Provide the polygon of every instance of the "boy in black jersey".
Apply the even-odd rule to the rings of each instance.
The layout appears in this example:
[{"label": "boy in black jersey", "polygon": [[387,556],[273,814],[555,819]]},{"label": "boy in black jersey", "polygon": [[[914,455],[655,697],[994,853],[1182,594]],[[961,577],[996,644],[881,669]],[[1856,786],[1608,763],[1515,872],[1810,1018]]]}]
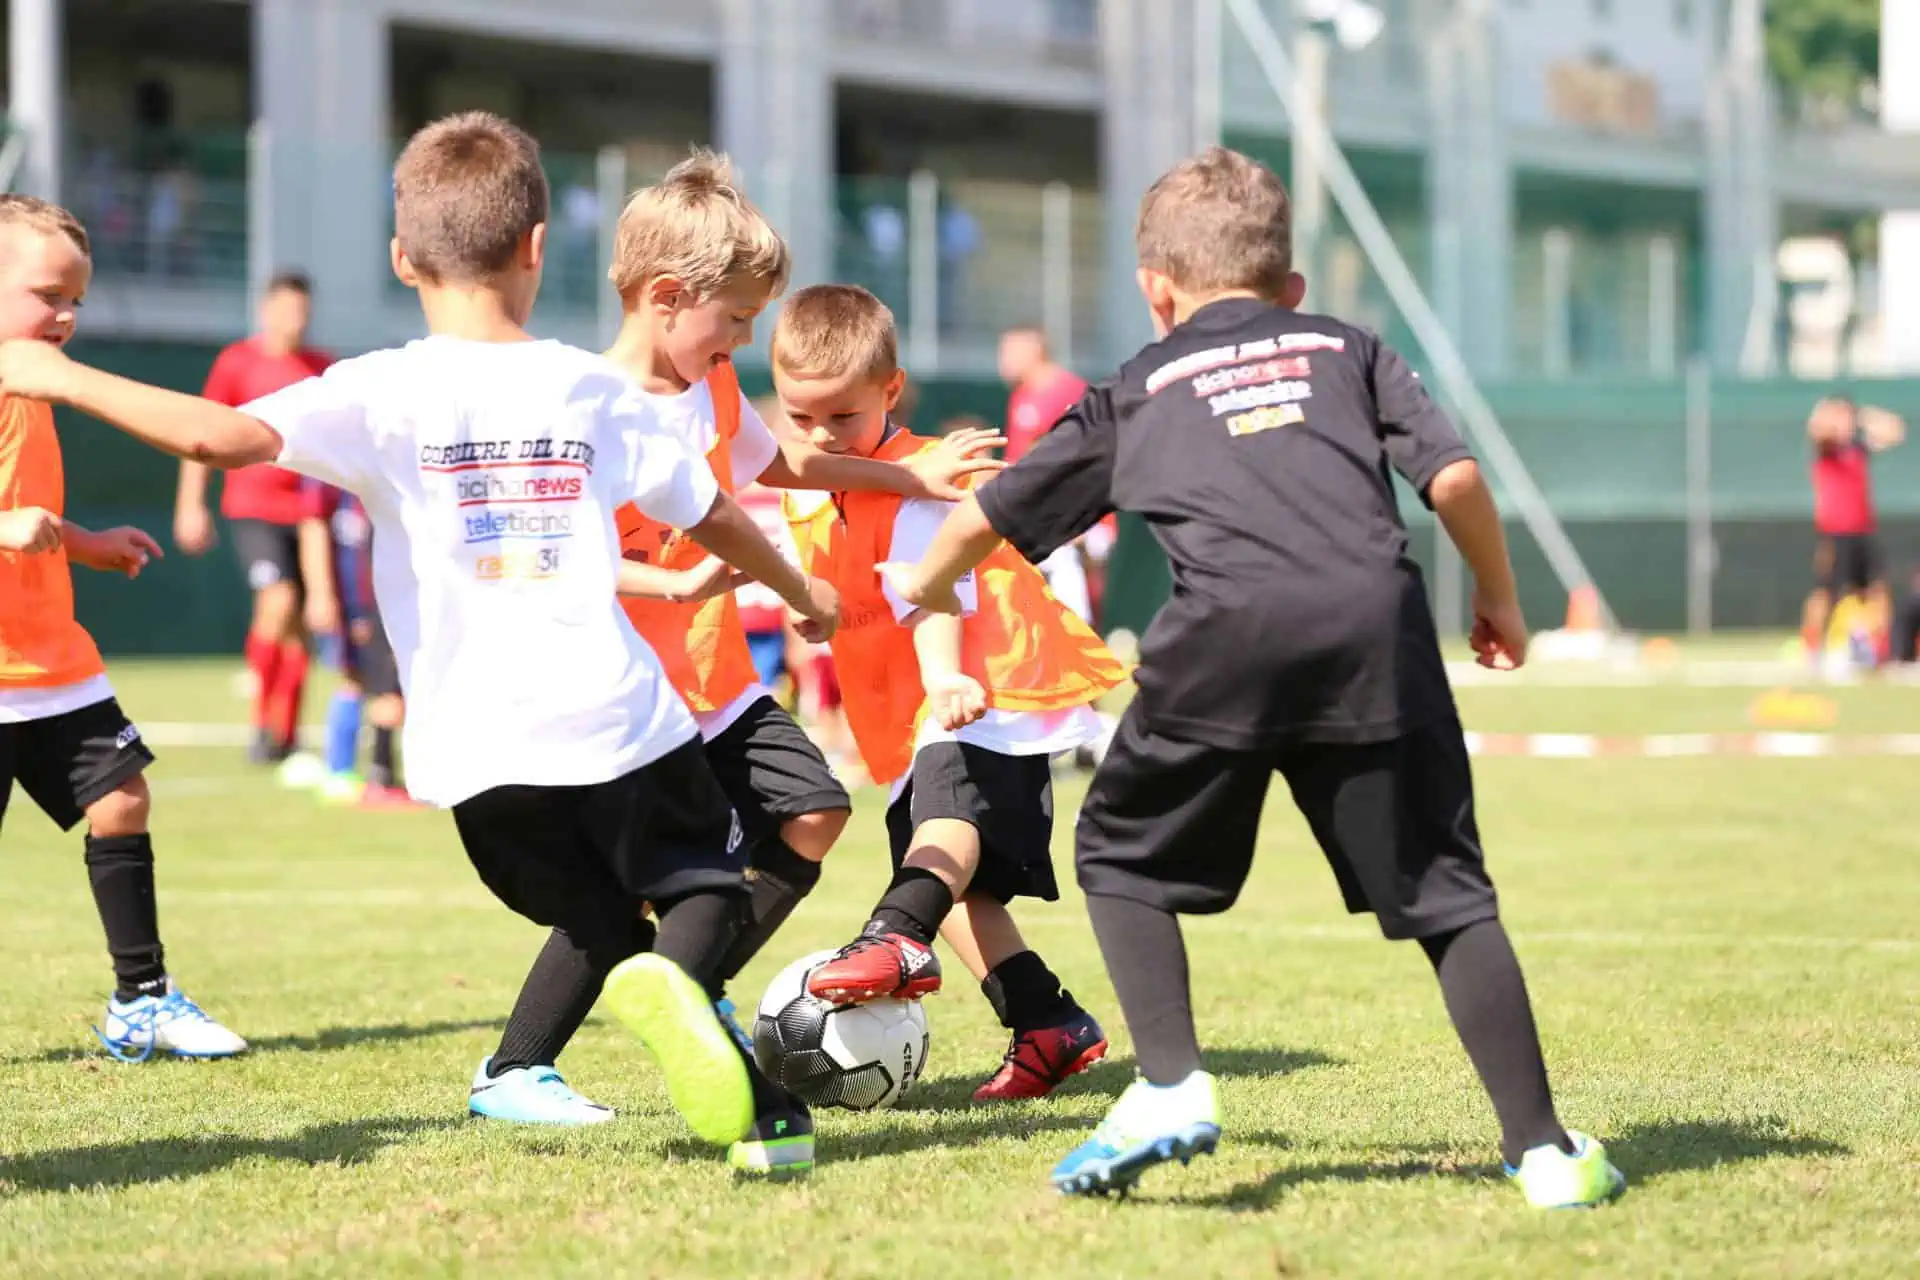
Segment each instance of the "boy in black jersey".
[{"label": "boy in black jersey", "polygon": [[1422,581],[1395,503],[1390,468],[1428,501],[1475,575],[1473,646],[1483,666],[1510,670],[1524,662],[1527,640],[1498,513],[1467,447],[1400,356],[1367,331],[1299,310],[1306,284],[1291,268],[1288,194],[1273,173],[1242,155],[1216,147],[1168,171],[1144,197],[1137,227],[1140,284],[1161,337],[1088,394],[1018,462],[954,511],[919,567],[889,570],[905,598],[928,609],[953,610],[952,583],[1003,538],[1036,562],[1116,509],[1143,513],[1170,560],[1175,589],[1142,641],[1137,693],[1091,786],[1076,829],[1078,879],[1133,1038],[1141,1074],[1093,1136],[1057,1165],[1052,1181],[1065,1194],[1125,1190],[1148,1166],[1212,1150],[1220,1133],[1213,1078],[1201,1069],[1178,913],[1215,913],[1231,907],[1247,875],[1269,780],[1281,773],[1332,866],[1350,911],[1374,913],[1386,937],[1418,939],[1436,969],[1449,1013],[1500,1117],[1507,1167],[1533,1205],[1595,1205],[1625,1186],[1597,1141],[1564,1130],[1556,1116],[1523,977],[1502,925],[1479,845],[1468,759]]}]

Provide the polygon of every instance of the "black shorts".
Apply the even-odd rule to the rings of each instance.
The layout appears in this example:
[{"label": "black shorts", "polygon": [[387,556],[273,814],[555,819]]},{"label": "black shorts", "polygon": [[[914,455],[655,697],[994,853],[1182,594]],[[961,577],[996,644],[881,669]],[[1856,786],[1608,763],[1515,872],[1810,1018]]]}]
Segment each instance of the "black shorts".
[{"label": "black shorts", "polygon": [[1391,741],[1369,744],[1302,744],[1274,752],[1233,751],[1153,734],[1137,702],[1128,708],[1084,801],[1076,832],[1077,879],[1086,893],[1130,898],[1182,914],[1222,912],[1235,902],[1251,866],[1263,803],[1274,772],[1282,774],[1335,874],[1349,912],[1372,912],[1388,938],[1415,938],[1448,932],[1498,915],[1495,891],[1486,872],[1475,819],[1470,764],[1458,721],[1440,721]]},{"label": "black shorts", "polygon": [[143,772],[155,758],[113,697],[70,712],[40,720],[0,724],[0,820],[4,817],[14,780],[61,830],[69,830],[82,821],[86,809]]},{"label": "black shorts", "polygon": [[1815,577],[1817,585],[1836,598],[1854,592],[1864,592],[1882,580],[1884,568],[1876,538],[1870,534],[1823,534],[1818,537],[1815,555]]},{"label": "black shorts", "polygon": [[968,889],[1005,903],[1018,896],[1054,901],[1060,897],[1051,858],[1053,807],[1051,763],[1047,755],[1011,756],[960,742],[934,743],[916,753],[908,783],[887,810],[886,821],[894,868],[899,868],[910,849],[913,832],[923,823],[937,819],[954,819],[974,825],[981,840],[980,862]]},{"label": "black shorts", "polygon": [[851,799],[819,749],[795,720],[770,697],[755,700],[732,724],[705,745],[709,764],[740,820],[749,849],[779,835],[782,825],[789,819],[816,812],[851,809]]},{"label": "black shorts", "polygon": [[257,519],[236,519],[229,522],[231,542],[251,591],[257,592],[282,582],[292,583],[297,590],[303,585],[300,568],[298,529],[296,525],[284,525]]},{"label": "black shorts", "polygon": [[594,785],[555,787],[512,785],[492,789],[455,805],[452,813],[465,850],[482,880],[503,903],[527,919],[588,938],[619,930],[639,919],[641,903],[664,903],[691,893],[722,890],[746,894],[744,852],[737,823],[696,739],[617,779]]},{"label": "black shorts", "polygon": [[397,661],[377,609],[371,609],[349,623],[348,669],[366,697],[397,696],[402,692],[397,670]]}]

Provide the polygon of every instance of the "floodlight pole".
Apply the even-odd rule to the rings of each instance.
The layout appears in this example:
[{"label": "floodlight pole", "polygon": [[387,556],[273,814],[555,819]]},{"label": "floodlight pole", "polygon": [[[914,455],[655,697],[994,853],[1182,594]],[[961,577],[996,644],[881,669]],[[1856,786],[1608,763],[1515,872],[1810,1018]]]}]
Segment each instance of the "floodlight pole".
[{"label": "floodlight pole", "polygon": [[[1321,282],[1320,253],[1324,238],[1327,203],[1325,164],[1313,132],[1296,127],[1291,131],[1291,170],[1294,266],[1313,286]],[[1327,119],[1329,66],[1331,55],[1331,41],[1326,24],[1310,21],[1300,24],[1295,39],[1292,119]]]}]

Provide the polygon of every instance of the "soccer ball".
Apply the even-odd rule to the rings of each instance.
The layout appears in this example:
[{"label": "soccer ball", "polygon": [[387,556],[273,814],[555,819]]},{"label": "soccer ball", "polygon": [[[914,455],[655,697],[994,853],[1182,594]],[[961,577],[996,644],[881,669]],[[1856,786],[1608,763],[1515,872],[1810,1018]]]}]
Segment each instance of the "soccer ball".
[{"label": "soccer ball", "polygon": [[795,961],[774,978],[759,1005],[752,1033],[756,1063],[771,1081],[811,1104],[860,1111],[887,1108],[897,1103],[923,1071],[929,1051],[929,1026],[920,1002],[885,999],[858,1006],[837,1007],[806,992],[809,974],[837,953],[823,950]]}]

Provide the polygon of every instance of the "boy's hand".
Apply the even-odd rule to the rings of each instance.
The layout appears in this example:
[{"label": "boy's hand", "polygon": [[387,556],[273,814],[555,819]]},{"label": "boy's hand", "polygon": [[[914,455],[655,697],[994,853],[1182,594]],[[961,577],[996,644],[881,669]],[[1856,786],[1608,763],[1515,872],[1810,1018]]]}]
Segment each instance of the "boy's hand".
[{"label": "boy's hand", "polygon": [[958,482],[976,475],[993,473],[1003,469],[1007,463],[988,455],[1008,443],[1005,435],[978,428],[963,428],[950,433],[906,462],[906,466],[924,486],[924,497],[944,501],[958,501],[965,497],[967,488]]},{"label": "boy's hand", "polygon": [[672,598],[675,602],[684,603],[703,602],[716,596],[724,594],[752,580],[750,575],[737,571],[725,561],[717,557],[710,556],[691,568],[677,572],[675,589]]},{"label": "boy's hand", "polygon": [[802,639],[815,644],[827,642],[838,628],[840,603],[837,591],[828,581],[812,577],[808,581],[808,602],[803,610],[797,602],[789,602],[803,615],[795,624],[795,629]]},{"label": "boy's hand", "polygon": [[61,518],[42,508],[26,507],[0,513],[0,549],[26,553],[45,553],[60,547],[63,541]]},{"label": "boy's hand", "polygon": [[1528,630],[1517,601],[1489,599],[1476,589],[1472,603],[1474,621],[1469,640],[1479,665],[1495,670],[1512,671],[1524,665],[1529,639]]},{"label": "boy's hand", "polygon": [[985,690],[976,680],[961,673],[930,677],[926,689],[929,711],[944,730],[953,731],[980,720],[988,709]]},{"label": "boy's hand", "polygon": [[74,363],[59,347],[37,339],[14,339],[0,342],[0,390],[9,395],[46,402],[59,402],[65,399],[71,386]]},{"label": "boy's hand", "polygon": [[129,578],[136,578],[151,559],[164,555],[156,541],[140,529],[124,526],[87,534],[83,537],[69,540],[68,551],[72,560],[96,571],[122,573]]},{"label": "boy's hand", "polygon": [[204,504],[179,506],[176,511],[174,523],[174,539],[180,550],[191,556],[200,555],[212,547],[215,541],[215,528],[210,512]]},{"label": "boy's hand", "polygon": [[957,593],[955,584],[944,584],[937,586],[923,579],[918,564],[903,562],[887,562],[878,566],[885,580],[906,603],[923,612],[958,616],[964,614],[964,605]]},{"label": "boy's hand", "polygon": [[342,613],[338,596],[331,590],[310,590],[307,595],[304,611],[306,625],[310,633],[316,636],[337,634],[342,630]]}]

